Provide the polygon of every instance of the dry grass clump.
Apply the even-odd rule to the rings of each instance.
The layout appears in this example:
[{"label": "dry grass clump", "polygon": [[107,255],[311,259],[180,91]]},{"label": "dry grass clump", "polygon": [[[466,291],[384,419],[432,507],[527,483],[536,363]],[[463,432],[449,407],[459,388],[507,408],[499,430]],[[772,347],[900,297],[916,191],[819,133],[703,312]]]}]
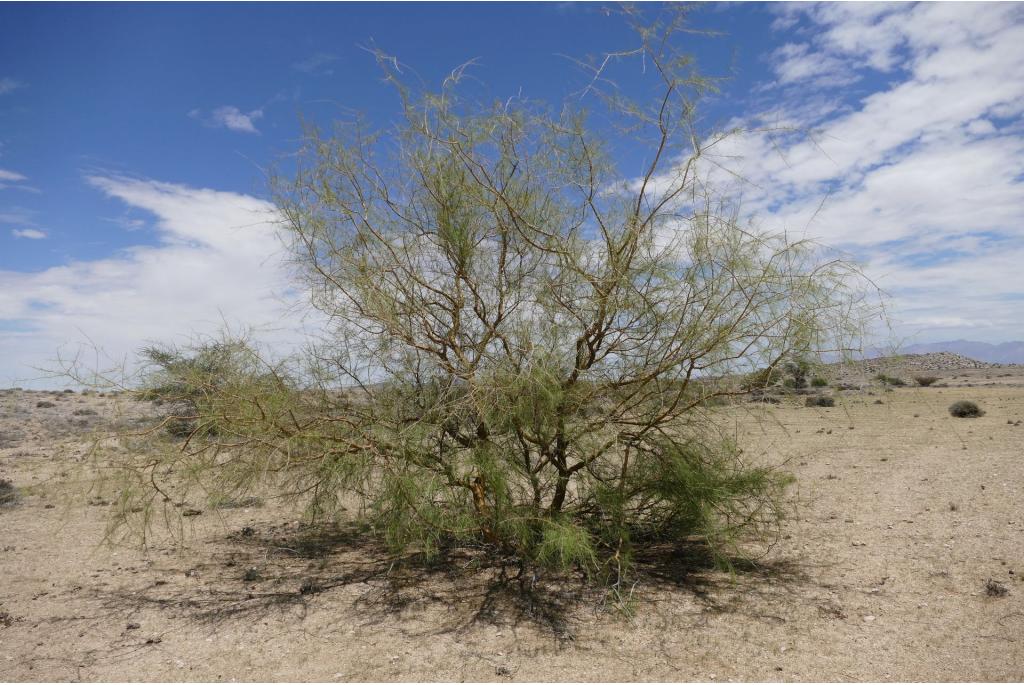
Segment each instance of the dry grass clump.
[{"label": "dry grass clump", "polygon": [[805,406],[810,407],[835,407],[835,402],[834,398],[827,396],[812,396],[805,399]]},{"label": "dry grass clump", "polygon": [[0,506],[10,505],[15,504],[19,497],[17,489],[10,480],[0,479]]},{"label": "dry grass clump", "polygon": [[974,402],[965,400],[961,400],[954,403],[949,407],[949,411],[952,416],[960,418],[975,418],[983,416],[985,412]]},{"label": "dry grass clump", "polygon": [[932,385],[940,379],[935,376],[915,376],[914,381],[921,387],[928,387]]}]

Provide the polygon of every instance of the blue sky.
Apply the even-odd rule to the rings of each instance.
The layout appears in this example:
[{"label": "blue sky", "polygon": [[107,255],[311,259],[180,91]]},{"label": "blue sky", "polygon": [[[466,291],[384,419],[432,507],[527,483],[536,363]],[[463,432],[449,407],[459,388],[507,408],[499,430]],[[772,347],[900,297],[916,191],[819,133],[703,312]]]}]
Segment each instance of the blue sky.
[{"label": "blue sky", "polygon": [[[300,323],[284,325],[281,310],[296,298],[278,261],[264,171],[298,147],[299,116],[321,124],[356,109],[381,126],[397,117],[396,101],[363,46],[373,44],[396,55],[428,84],[438,83],[454,66],[476,57],[475,75],[495,98],[521,93],[556,103],[580,87],[584,77],[563,55],[582,56],[632,45],[627,27],[597,4],[4,4],[0,5],[0,385],[28,381],[63,346],[94,340],[115,357],[131,353],[141,342],[231,324],[265,326],[269,339],[286,340]],[[714,38],[694,36],[689,47],[708,74],[728,77],[702,114],[707,128],[739,126],[748,130],[722,151],[751,184],[737,190],[760,225],[812,235],[855,254],[893,298],[890,307],[898,334],[917,341],[965,337],[993,342],[1024,337],[1024,190],[1024,20],[1017,4],[730,4],[704,4],[692,15],[694,25],[724,34]],[[814,135],[769,137],[761,128],[796,126]]]}]

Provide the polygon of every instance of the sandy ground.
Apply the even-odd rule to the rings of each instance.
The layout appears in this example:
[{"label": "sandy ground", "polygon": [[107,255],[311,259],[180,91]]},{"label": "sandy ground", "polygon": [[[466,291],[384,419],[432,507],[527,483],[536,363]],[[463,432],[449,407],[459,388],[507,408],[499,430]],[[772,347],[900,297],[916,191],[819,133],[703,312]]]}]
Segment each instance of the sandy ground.
[{"label": "sandy ground", "polygon": [[[576,582],[540,580],[530,591],[465,553],[430,568],[390,563],[373,542],[351,530],[304,528],[274,504],[213,510],[194,517],[195,535],[185,553],[159,542],[146,550],[100,546],[110,506],[85,492],[69,498],[85,432],[110,424],[117,401],[107,397],[5,391],[0,394],[0,477],[17,485],[21,500],[0,510],[0,681],[471,680],[1024,681],[1024,370],[1018,368],[943,373],[947,387],[844,393],[833,409],[808,409],[793,403],[771,407],[761,422],[737,410],[736,429],[747,452],[789,462],[798,479],[798,507],[780,542],[755,567],[728,574],[714,570],[696,551],[652,550],[645,556],[628,617]],[[988,413],[980,419],[953,419],[945,409],[956,399],[975,399]]]}]

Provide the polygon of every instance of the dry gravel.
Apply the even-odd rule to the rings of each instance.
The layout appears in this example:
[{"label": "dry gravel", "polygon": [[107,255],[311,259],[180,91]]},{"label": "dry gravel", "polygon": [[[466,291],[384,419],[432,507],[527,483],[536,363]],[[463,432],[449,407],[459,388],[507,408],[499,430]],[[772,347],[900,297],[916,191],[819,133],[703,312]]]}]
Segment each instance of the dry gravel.
[{"label": "dry gravel", "polygon": [[[5,391],[0,394],[0,476],[18,487],[19,501],[0,510],[0,681],[473,680],[1024,681],[1024,426],[1024,380],[1024,369],[1006,367],[942,371],[944,387],[838,392],[835,408],[806,408],[795,398],[755,416],[736,409],[737,434],[748,453],[788,463],[798,477],[798,508],[781,541],[753,568],[730,575],[714,570],[694,550],[651,550],[633,595],[631,618],[614,611],[572,579],[539,581],[530,594],[465,551],[432,568],[391,564],[372,541],[351,530],[305,528],[272,501],[204,511],[187,519],[195,534],[184,553],[161,540],[146,550],[100,546],[110,506],[74,482],[88,432],[132,424],[147,408],[107,397]],[[979,419],[953,419],[945,409],[956,399],[973,399],[988,411]]]}]

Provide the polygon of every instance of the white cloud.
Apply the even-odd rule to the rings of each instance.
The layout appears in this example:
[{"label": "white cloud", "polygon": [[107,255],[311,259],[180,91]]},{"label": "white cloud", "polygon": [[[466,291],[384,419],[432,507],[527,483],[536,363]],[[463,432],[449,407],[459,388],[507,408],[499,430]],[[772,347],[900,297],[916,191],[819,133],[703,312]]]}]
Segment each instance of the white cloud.
[{"label": "white cloud", "polygon": [[[306,73],[312,73],[340,59],[337,55],[329,53],[324,53],[320,52],[313,55],[306,59],[292,64],[292,68],[298,71]],[[327,69],[322,72],[328,75],[332,75],[333,70]]]},{"label": "white cloud", "polygon": [[0,211],[0,223],[4,223],[31,227],[36,225],[34,219],[36,213],[32,210],[21,207],[10,207]]},{"label": "white cloud", "polygon": [[12,229],[11,234],[16,238],[23,238],[37,240],[47,238],[47,234],[41,230],[35,229]]},{"label": "white cloud", "polygon": [[809,44],[788,43],[775,51],[771,56],[780,83],[784,85],[802,81],[812,81],[815,85],[826,86],[846,85],[855,82],[859,78],[844,60],[830,56],[824,56],[811,52]]},{"label": "white cloud", "polygon": [[0,168],[0,190],[7,188],[15,188],[32,192],[39,192],[39,190],[22,182],[29,180],[25,176],[19,173]]},{"label": "white cloud", "polygon": [[0,182],[7,181],[12,181],[14,182],[27,180],[26,177],[18,173],[3,169],[0,169]]},{"label": "white cloud", "polygon": [[220,127],[239,132],[259,134],[254,122],[263,117],[263,109],[256,109],[246,113],[234,106],[222,106],[213,110],[208,116],[204,116],[200,110],[193,110],[189,112],[189,116],[201,121],[207,126]]},{"label": "white cloud", "polygon": [[[751,182],[741,183],[710,167],[706,172],[711,180],[742,196],[746,207],[767,228],[784,229],[848,249],[866,261],[868,274],[893,295],[892,310],[896,326],[908,334],[983,338],[992,341],[1024,337],[1024,320],[1020,316],[1024,293],[1019,264],[1024,257],[1024,35],[1024,6],[1013,3],[923,3],[919,4],[831,3],[782,6],[775,27],[799,37],[768,55],[780,87],[764,91],[778,98],[771,109],[733,122],[751,132],[715,146],[716,160]],[[831,97],[843,99],[845,93],[834,85],[853,74],[861,75],[860,89],[879,83],[865,96],[833,107]]]},{"label": "white cloud", "polygon": [[134,247],[104,259],[75,262],[37,272],[0,271],[0,324],[5,332],[0,338],[0,386],[35,376],[30,367],[49,367],[61,346],[91,340],[113,358],[129,357],[148,340],[181,340],[193,333],[214,333],[226,322],[233,326],[252,326],[261,330],[261,338],[283,350],[299,340],[302,321],[295,311],[302,299],[291,287],[276,224],[279,219],[272,204],[254,197],[149,180],[94,175],[87,181],[110,197],[152,214],[161,244]]},{"label": "white cloud", "polygon": [[17,89],[24,87],[24,84],[10,77],[0,78],[0,96],[11,92]]}]

